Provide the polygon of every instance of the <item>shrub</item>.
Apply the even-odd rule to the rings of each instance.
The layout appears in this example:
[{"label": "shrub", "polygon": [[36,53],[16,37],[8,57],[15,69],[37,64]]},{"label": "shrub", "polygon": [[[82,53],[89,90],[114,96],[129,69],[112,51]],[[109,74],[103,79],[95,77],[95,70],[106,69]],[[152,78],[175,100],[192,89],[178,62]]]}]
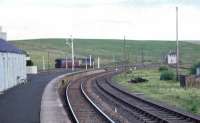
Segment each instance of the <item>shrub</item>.
[{"label": "shrub", "polygon": [[33,66],[34,65],[32,61],[33,60],[27,60],[26,65],[27,66]]},{"label": "shrub", "polygon": [[173,72],[171,71],[162,71],[160,76],[160,80],[173,80],[175,76]]},{"label": "shrub", "polygon": [[200,62],[193,64],[190,70],[191,75],[192,74],[196,74],[196,68],[199,67],[200,67]]},{"label": "shrub", "polygon": [[137,78],[132,79],[129,81],[127,82],[132,83],[138,83],[147,82],[149,80],[139,77],[135,77]]},{"label": "shrub", "polygon": [[132,70],[128,70],[127,69],[126,74],[131,74],[132,72]]},{"label": "shrub", "polygon": [[166,66],[160,66],[159,69],[160,73],[162,71],[167,71],[168,69],[168,67]]}]

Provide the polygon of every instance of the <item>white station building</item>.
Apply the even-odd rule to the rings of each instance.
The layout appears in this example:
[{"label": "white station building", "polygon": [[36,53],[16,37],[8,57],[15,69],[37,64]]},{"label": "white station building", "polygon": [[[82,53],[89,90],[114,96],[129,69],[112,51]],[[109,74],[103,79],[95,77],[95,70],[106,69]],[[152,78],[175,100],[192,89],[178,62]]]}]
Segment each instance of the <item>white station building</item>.
[{"label": "white station building", "polygon": [[14,86],[23,82],[27,79],[26,70],[26,56],[22,50],[16,47],[7,41],[3,39],[0,36],[0,92],[1,92],[13,87]]},{"label": "white station building", "polygon": [[2,27],[0,27],[0,38],[4,40],[7,40],[7,33],[6,32],[2,32]]}]

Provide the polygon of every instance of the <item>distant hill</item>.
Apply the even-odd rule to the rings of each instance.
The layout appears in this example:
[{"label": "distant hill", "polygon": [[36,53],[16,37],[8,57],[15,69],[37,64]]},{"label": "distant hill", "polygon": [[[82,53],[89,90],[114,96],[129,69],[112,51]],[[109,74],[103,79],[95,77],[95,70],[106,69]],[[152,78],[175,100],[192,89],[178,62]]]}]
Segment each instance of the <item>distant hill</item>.
[{"label": "distant hill", "polygon": [[[53,39],[40,39],[20,40],[10,41],[14,44],[28,52],[32,58],[35,64],[39,66],[40,69],[42,65],[42,58],[44,55],[47,65],[48,53],[49,51],[49,59],[50,67],[54,67],[54,60],[57,58],[63,58],[67,55],[69,57],[71,57],[71,51],[70,46],[66,47],[65,43],[65,39],[62,39],[57,38]],[[75,56],[80,57],[84,57],[90,54],[94,56],[95,57],[100,56],[102,63],[106,64],[112,62],[114,57],[115,58],[117,62],[118,61],[123,59],[123,49],[124,45],[123,40],[107,39],[74,39],[75,52]],[[130,62],[132,63],[141,62],[141,54],[143,48],[144,60],[147,62],[160,62],[161,55],[165,54],[171,49],[175,49],[176,47],[176,42],[170,41],[145,41],[131,40],[127,40],[126,46],[127,58],[129,55]],[[197,43],[189,42],[180,42],[180,54],[181,62],[186,64],[190,64],[195,62],[200,61],[200,47]]]}]

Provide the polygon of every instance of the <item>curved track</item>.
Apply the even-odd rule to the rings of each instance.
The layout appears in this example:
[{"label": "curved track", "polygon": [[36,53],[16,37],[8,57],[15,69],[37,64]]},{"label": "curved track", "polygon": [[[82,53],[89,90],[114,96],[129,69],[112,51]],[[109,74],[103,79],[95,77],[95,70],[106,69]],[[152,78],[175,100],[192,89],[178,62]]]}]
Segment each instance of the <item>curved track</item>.
[{"label": "curved track", "polygon": [[83,82],[88,80],[90,78],[95,76],[95,74],[87,76],[85,76],[75,80],[71,82],[70,83],[67,88],[66,93],[68,103],[71,111],[73,115],[76,122],[79,123],[106,123],[113,122],[109,117],[98,108],[86,94],[83,89],[82,84]]},{"label": "curved track", "polygon": [[98,78],[96,81],[97,86],[108,95],[115,99],[123,105],[128,108],[131,109],[131,112],[135,118],[136,118],[143,122],[152,123],[152,122],[157,123],[200,123],[200,118],[189,114],[182,113],[154,103],[146,100],[137,96],[131,94],[127,92],[122,90],[111,82],[109,79],[106,79]]},{"label": "curved track", "polygon": [[[128,122],[145,123],[200,123],[200,117],[198,116],[175,109],[163,104],[154,102],[137,95],[128,92],[122,89],[116,85],[111,81],[111,77],[114,75],[113,72],[105,72],[103,73],[99,73],[83,76],[77,77],[75,81],[70,82],[67,88],[66,93],[68,103],[75,120],[78,123],[105,123],[110,122],[112,123],[117,122],[121,122],[121,120]],[[112,111],[103,107],[102,102],[102,98],[105,103],[114,108],[117,106],[118,109],[113,111],[118,113],[114,116],[112,115]],[[117,115],[123,118],[116,118]],[[111,116],[114,120],[110,119]]]}]

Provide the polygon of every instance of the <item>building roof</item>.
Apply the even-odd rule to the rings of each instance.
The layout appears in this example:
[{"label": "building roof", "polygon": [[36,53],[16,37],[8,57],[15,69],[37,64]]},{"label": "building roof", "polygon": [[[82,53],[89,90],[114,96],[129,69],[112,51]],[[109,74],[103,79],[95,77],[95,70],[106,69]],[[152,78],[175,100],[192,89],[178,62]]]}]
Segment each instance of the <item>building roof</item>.
[{"label": "building roof", "polygon": [[0,39],[0,52],[7,52],[11,53],[24,54],[23,50],[20,49],[15,46],[9,42],[6,41],[2,39]]},{"label": "building roof", "polygon": [[174,50],[170,50],[168,53],[168,55],[176,55],[176,51]]},{"label": "building roof", "polygon": [[167,55],[175,55],[176,57],[176,52],[171,52]]}]

